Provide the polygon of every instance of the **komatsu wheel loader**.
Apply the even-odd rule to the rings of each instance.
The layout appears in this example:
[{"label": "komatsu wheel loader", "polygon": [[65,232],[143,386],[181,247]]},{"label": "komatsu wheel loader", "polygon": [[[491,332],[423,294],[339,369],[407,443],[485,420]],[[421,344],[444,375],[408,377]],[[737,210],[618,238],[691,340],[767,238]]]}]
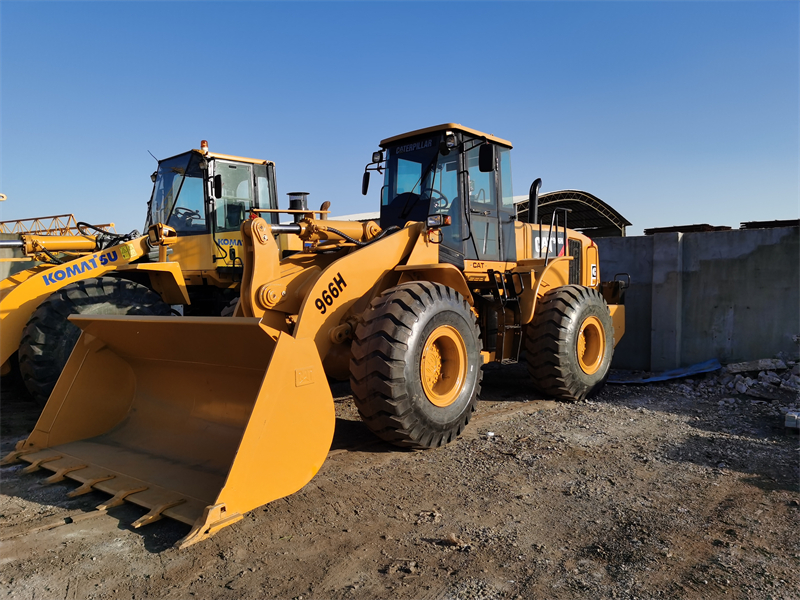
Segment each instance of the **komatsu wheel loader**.
[{"label": "komatsu wheel loader", "polygon": [[[100,509],[129,501],[149,510],[133,524],[135,528],[167,516],[192,526],[177,546],[186,547],[241,519],[245,512],[297,491],[314,477],[327,456],[334,432],[334,405],[323,362],[334,376],[346,368],[360,415],[377,436],[403,447],[428,448],[444,445],[460,435],[475,409],[485,362],[516,362],[524,348],[533,388],[565,400],[583,399],[602,384],[625,323],[620,282],[600,283],[597,245],[562,222],[542,225],[515,221],[511,190],[509,142],[456,124],[445,124],[386,139],[365,172],[364,192],[372,170],[382,173],[380,224],[316,220],[312,211],[296,208],[294,224],[272,225],[257,217],[242,224],[244,274],[234,318],[115,316],[72,316],[83,332],[33,432],[3,462],[27,461],[27,471],[52,470],[48,483],[70,478],[82,484],[69,495],[98,490],[111,495]],[[303,251],[281,259],[275,233],[295,235],[303,242]],[[535,207],[539,180],[532,186],[530,207]]]},{"label": "komatsu wheel loader", "polygon": [[[171,305],[182,305],[186,315],[218,315],[236,294],[242,271],[240,226],[254,208],[277,209],[277,197],[274,164],[268,161],[211,153],[205,140],[199,149],[161,160],[152,178],[154,185],[148,208],[146,228],[161,223],[168,225],[169,261],[158,256],[157,241],[152,248],[147,246],[147,237],[135,233],[124,236],[103,232],[85,223],[80,224],[85,235],[61,236],[23,234],[20,240],[0,241],[0,247],[20,247],[28,258],[43,261],[29,269],[13,274],[0,283],[0,363],[4,375],[17,368],[31,397],[44,406],[81,331],[66,320],[71,314],[171,315]],[[275,222],[276,214],[269,214],[268,219]]]}]

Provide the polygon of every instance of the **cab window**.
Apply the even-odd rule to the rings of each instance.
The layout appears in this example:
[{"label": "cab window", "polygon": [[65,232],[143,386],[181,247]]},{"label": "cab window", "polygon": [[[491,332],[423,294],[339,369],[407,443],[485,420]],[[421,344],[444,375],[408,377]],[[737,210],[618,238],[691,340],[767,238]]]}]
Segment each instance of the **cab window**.
[{"label": "cab window", "polygon": [[217,232],[238,231],[242,223],[247,217],[253,207],[253,186],[252,165],[216,160],[215,174],[221,175],[222,183],[222,195],[215,203],[215,228]]},{"label": "cab window", "polygon": [[496,209],[496,196],[495,173],[491,172],[486,173],[480,172],[478,160],[480,146],[476,146],[466,152],[469,181],[469,193],[470,205],[472,208],[480,210],[483,205],[487,211]]},{"label": "cab window", "polygon": [[419,187],[420,183],[422,166],[420,163],[408,160],[398,159],[398,169],[397,188],[396,193],[399,194],[407,192],[414,192],[419,193]]},{"label": "cab window", "polygon": [[501,195],[501,209],[506,211],[514,212],[513,193],[512,189],[510,151],[508,148],[499,148],[500,158],[500,173]]},{"label": "cab window", "polygon": [[458,154],[450,152],[441,155],[440,148],[441,135],[412,142],[404,141],[397,147],[387,148],[387,161],[383,187],[381,191],[381,223],[384,228],[394,225],[402,227],[407,221],[422,221],[430,214],[445,214],[451,217],[451,224],[443,229],[442,244],[462,253],[463,239],[462,228],[464,205],[459,197],[458,172]]},{"label": "cab window", "polygon": [[[256,193],[257,199],[256,208],[269,209],[277,209],[277,199],[273,197],[273,186],[270,180],[270,176],[274,174],[274,170],[268,169],[266,165],[255,165],[253,167],[256,180]],[[271,224],[278,224],[278,215],[275,213],[260,213],[261,217]]]},{"label": "cab window", "polygon": [[[164,182],[170,181],[168,185],[170,192],[165,196],[171,199],[167,224],[175,229],[179,235],[205,233],[207,229],[204,195],[204,183],[203,172],[200,167],[200,161],[198,156],[192,155],[185,170],[164,165],[170,170],[164,169]],[[160,166],[159,175],[163,172]],[[164,185],[162,189],[168,186]]]}]

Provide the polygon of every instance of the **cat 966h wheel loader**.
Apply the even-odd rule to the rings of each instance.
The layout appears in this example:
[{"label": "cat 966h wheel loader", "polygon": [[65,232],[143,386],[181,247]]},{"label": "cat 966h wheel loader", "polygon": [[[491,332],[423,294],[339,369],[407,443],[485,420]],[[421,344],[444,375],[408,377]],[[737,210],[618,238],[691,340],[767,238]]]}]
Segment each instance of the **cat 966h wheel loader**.
[{"label": "cat 966h wheel loader", "polygon": [[33,399],[44,405],[80,333],[67,319],[72,314],[170,315],[170,305],[182,305],[185,315],[218,315],[236,293],[242,273],[240,226],[254,208],[275,209],[277,205],[274,164],[268,161],[211,153],[204,140],[200,148],[161,160],[153,177],[154,186],[148,209],[146,226],[162,223],[178,238],[169,237],[169,262],[146,244],[147,236],[87,232],[92,226],[81,224],[84,236],[23,235],[21,240],[0,241],[0,247],[20,246],[27,257],[43,262],[0,281],[0,361],[4,375],[17,365],[21,378]]},{"label": "cat 966h wheel loader", "polygon": [[[271,225],[259,217],[242,224],[245,271],[234,318],[85,316],[70,318],[83,332],[32,434],[4,460],[30,462],[29,470],[44,468],[54,472],[48,482],[69,478],[82,484],[71,495],[98,489],[113,496],[102,508],[128,501],[149,509],[134,527],[168,516],[193,526],[179,546],[189,545],[240,519],[246,511],[299,490],[314,476],[327,456],[334,431],[334,406],[323,362],[339,377],[346,368],[361,417],[378,436],[400,446],[426,448],[444,445],[459,435],[475,410],[484,362],[515,362],[524,348],[534,388],[563,399],[583,399],[604,381],[614,345],[622,335],[624,313],[618,284],[600,285],[597,248],[589,238],[556,223],[541,226],[512,219],[508,142],[452,123],[386,139],[368,167],[385,175],[381,195],[381,224],[318,220],[301,206],[293,224]],[[303,242],[303,251],[281,259],[273,233],[294,234]]]}]

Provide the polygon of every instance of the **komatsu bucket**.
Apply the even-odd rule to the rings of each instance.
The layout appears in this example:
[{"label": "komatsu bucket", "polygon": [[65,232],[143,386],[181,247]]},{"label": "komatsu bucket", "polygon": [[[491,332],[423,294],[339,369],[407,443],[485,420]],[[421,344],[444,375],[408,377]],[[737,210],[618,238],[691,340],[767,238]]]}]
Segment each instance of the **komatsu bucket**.
[{"label": "komatsu bucket", "polygon": [[97,489],[113,496],[97,508],[104,509],[129,501],[150,510],[133,524],[135,528],[166,516],[192,525],[190,533],[175,545],[186,547],[238,520],[251,509],[296,492],[312,479],[324,462],[332,441],[335,419],[333,401],[314,340],[298,339],[262,324],[257,318],[145,317],[94,316],[69,318],[84,330],[33,432],[3,462],[29,461],[28,471],[44,468],[54,472],[47,483],[69,478],[82,484],[70,493],[71,497]]}]

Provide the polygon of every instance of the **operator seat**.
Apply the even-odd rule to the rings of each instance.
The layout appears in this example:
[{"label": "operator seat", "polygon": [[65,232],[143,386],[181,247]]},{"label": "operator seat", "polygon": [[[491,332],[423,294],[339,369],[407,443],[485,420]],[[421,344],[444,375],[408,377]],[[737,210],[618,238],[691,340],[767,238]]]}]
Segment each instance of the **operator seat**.
[{"label": "operator seat", "polygon": [[447,215],[450,216],[452,224],[444,229],[446,236],[455,247],[459,247],[462,242],[461,224],[464,219],[463,210],[459,196],[454,196],[447,210]]},{"label": "operator seat", "polygon": [[238,229],[244,220],[244,204],[241,202],[229,202],[225,207],[225,223],[226,229]]}]

